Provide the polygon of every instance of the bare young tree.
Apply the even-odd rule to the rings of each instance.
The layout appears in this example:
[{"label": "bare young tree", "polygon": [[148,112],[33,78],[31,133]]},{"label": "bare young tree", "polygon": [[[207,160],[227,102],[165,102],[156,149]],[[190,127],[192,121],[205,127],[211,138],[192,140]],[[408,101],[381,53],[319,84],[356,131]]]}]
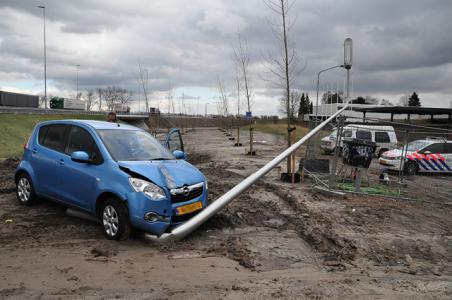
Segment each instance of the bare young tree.
[{"label": "bare young tree", "polygon": [[[243,80],[244,89],[246,100],[246,107],[248,112],[251,112],[252,108],[252,98],[251,100],[252,91],[250,83],[250,74],[249,70],[250,58],[250,49],[249,45],[246,40],[242,39],[240,32],[237,32],[237,44],[233,47],[234,57],[234,61],[238,70],[237,79],[236,79],[238,87],[238,94],[240,89],[240,81]],[[250,156],[253,152],[252,120],[250,117],[249,122],[250,151],[249,149]],[[238,100],[238,107],[240,101]],[[239,99],[239,94],[237,98]]]},{"label": "bare young tree", "polygon": [[146,110],[149,114],[149,104],[150,98],[149,100],[150,88],[150,84],[149,71],[148,69],[143,67],[139,64],[138,67],[138,84],[140,88],[140,89],[143,93],[145,100],[145,104]]},{"label": "bare young tree", "polygon": [[95,104],[96,104],[94,91],[90,90],[88,90],[83,97],[85,101],[86,105],[86,109],[87,111],[91,111],[94,108]]},{"label": "bare young tree", "polygon": [[175,111],[174,100],[174,95],[172,85],[170,79],[168,82],[168,92],[167,96],[168,104],[168,114],[173,113],[174,115]]},{"label": "bare young tree", "polygon": [[[284,94],[283,98],[290,99],[290,91],[295,79],[300,72],[298,55],[296,50],[289,41],[289,34],[293,24],[290,20],[289,13],[294,3],[294,0],[263,0],[266,6],[280,18],[276,23],[272,23],[272,27],[276,34],[279,46],[279,54],[275,55],[270,55],[268,59],[267,58],[268,69],[271,76],[263,79],[275,84],[276,87],[284,89]],[[290,114],[290,101],[286,101],[286,105],[287,131],[288,129],[287,142],[289,148],[291,144],[291,136],[290,136],[292,116]],[[287,172],[292,174],[291,157],[289,156],[287,160]]]},{"label": "bare young tree", "polygon": [[[287,116],[290,116],[290,119],[294,120],[298,117],[297,113],[299,109],[300,102],[299,100],[301,96],[300,95],[297,91],[296,91],[291,90],[290,97],[288,102],[286,98],[281,98],[280,101],[280,105],[279,109],[280,113],[281,113]],[[289,111],[286,110],[289,108]]]},{"label": "bare young tree", "polygon": [[96,91],[98,95],[98,105],[99,103],[98,110],[101,111],[102,109],[102,96],[104,91],[103,88],[96,88]]},{"label": "bare young tree", "polygon": [[217,87],[219,91],[220,94],[219,99],[220,97],[219,107],[221,115],[228,117],[229,113],[229,101],[225,91],[224,83],[218,76],[217,81]]},{"label": "bare young tree", "polygon": [[132,100],[132,95],[127,90],[117,86],[109,86],[103,90],[103,93],[108,110],[110,111],[114,110],[116,104],[126,105],[129,104]]}]

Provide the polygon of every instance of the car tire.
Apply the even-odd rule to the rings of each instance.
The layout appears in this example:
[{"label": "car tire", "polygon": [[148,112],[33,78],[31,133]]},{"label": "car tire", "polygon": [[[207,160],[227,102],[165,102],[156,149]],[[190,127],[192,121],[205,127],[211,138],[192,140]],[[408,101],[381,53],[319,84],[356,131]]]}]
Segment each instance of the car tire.
[{"label": "car tire", "polygon": [[20,203],[28,206],[33,204],[37,202],[37,196],[35,193],[32,182],[30,176],[26,173],[23,173],[19,174],[16,180],[16,195],[19,202]]},{"label": "car tire", "polygon": [[110,198],[104,202],[100,211],[100,218],[103,228],[104,234],[107,239],[114,240],[124,240],[129,237],[131,232],[131,228],[127,206],[120,200],[114,198]]},{"label": "car tire", "polygon": [[[342,147],[338,147],[337,149],[338,153],[338,156],[341,157],[342,155],[343,148]],[[333,155],[335,155],[336,151],[336,149],[335,147],[331,153]]]},{"label": "car tire", "polygon": [[385,148],[381,149],[380,149],[378,153],[378,156],[376,157],[380,158],[384,152],[388,151],[388,149],[383,149]]},{"label": "car tire", "polygon": [[405,162],[404,170],[406,175],[411,176],[416,175],[418,172],[418,166],[416,162],[410,161],[406,163]]}]

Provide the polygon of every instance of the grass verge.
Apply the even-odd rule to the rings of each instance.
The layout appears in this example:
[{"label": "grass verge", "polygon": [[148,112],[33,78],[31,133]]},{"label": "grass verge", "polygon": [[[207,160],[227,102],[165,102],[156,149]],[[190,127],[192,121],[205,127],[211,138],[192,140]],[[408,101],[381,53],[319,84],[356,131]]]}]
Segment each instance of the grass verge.
[{"label": "grass verge", "polygon": [[[283,123],[276,123],[278,124],[270,123],[258,123],[253,125],[256,131],[262,132],[265,133],[287,136],[287,124]],[[299,125],[295,125],[296,128],[295,133],[295,140],[297,141],[307,134],[309,132],[309,128],[303,127]],[[318,140],[326,136],[331,132],[327,131],[320,131],[320,132],[317,136]],[[245,126],[241,129],[246,130],[250,127],[246,126]]]},{"label": "grass verge", "polygon": [[34,127],[37,123],[50,120],[69,119],[82,119],[101,120],[105,120],[105,115],[71,115],[67,114],[61,115],[43,115],[21,114],[0,114],[0,158],[5,158],[22,155],[23,145],[31,134]]}]

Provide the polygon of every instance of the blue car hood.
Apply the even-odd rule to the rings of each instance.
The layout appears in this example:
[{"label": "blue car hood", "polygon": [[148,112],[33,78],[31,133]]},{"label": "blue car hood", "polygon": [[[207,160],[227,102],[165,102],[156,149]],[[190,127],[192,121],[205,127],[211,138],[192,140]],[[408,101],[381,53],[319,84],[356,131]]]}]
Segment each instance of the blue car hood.
[{"label": "blue car hood", "polygon": [[204,175],[195,167],[183,160],[163,160],[161,161],[119,161],[118,164],[121,167],[126,168],[133,172],[145,177],[159,186],[170,188],[177,188],[186,185],[190,185],[204,181],[205,179]]}]

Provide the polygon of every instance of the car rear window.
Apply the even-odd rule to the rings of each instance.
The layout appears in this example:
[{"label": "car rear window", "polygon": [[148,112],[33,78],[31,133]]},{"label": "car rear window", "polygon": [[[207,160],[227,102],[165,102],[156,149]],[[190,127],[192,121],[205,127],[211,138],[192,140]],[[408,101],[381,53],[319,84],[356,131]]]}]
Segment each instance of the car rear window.
[{"label": "car rear window", "polygon": [[49,127],[47,124],[46,126],[44,126],[40,127],[38,136],[38,140],[39,144],[43,145],[44,139]]},{"label": "car rear window", "polygon": [[64,151],[65,135],[66,130],[68,127],[68,125],[58,124],[54,124],[56,125],[51,125],[45,126],[49,128],[46,131],[45,135],[41,144],[46,147],[57,151],[62,152]]},{"label": "car rear window", "polygon": [[372,136],[370,131],[357,131],[356,134],[356,138],[359,139],[363,140],[372,141]]},{"label": "car rear window", "polygon": [[375,132],[375,142],[380,143],[388,143],[390,142],[390,138],[387,132]]}]

